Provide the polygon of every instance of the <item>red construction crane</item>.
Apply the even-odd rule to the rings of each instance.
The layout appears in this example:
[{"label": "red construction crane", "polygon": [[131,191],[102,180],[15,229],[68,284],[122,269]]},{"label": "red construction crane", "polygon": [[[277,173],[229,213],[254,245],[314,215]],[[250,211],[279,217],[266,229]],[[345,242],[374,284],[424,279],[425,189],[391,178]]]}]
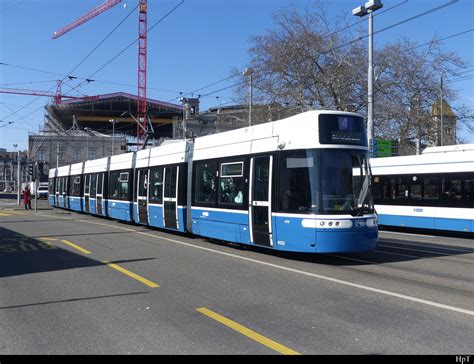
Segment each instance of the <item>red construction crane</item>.
[{"label": "red construction crane", "polygon": [[[147,47],[147,0],[139,0],[138,12],[138,89],[137,112],[137,150],[141,149],[143,146],[144,137],[146,133],[147,127],[146,77]],[[55,39],[116,5],[122,1],[120,0],[106,0],[106,2],[92,9],[75,21],[59,30],[53,34],[52,38]]]},{"label": "red construction crane", "polygon": [[48,92],[50,91],[32,90],[21,89],[9,88],[0,88],[0,93],[14,94],[23,95],[44,96],[53,98],[55,104],[61,104],[63,98],[73,99],[85,101],[92,101],[100,99],[98,96],[85,96],[81,97],[65,95],[61,95],[61,81],[57,80],[57,86],[56,93]]}]

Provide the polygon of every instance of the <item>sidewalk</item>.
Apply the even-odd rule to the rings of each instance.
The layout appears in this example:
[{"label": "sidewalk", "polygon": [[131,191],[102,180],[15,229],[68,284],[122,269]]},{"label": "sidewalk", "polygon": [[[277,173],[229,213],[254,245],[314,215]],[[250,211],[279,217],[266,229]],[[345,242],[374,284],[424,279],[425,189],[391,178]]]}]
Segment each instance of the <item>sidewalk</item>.
[{"label": "sidewalk", "polygon": [[[17,200],[15,199],[1,199],[0,197],[0,210],[20,210],[25,211],[25,209],[22,199],[20,205],[17,204]],[[42,199],[37,201],[37,210],[52,210],[52,208],[47,200]],[[34,211],[35,203],[33,200],[31,204],[32,210],[33,211]]]}]

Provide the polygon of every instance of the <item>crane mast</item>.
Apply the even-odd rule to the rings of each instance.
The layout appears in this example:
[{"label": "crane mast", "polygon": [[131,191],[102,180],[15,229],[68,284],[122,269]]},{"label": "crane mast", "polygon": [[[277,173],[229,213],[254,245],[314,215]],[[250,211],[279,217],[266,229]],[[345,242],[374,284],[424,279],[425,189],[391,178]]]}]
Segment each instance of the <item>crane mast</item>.
[{"label": "crane mast", "polygon": [[[146,85],[147,51],[147,14],[148,10],[147,5],[147,0],[139,0],[138,13],[138,87],[137,110],[137,150],[143,149],[144,140],[147,133],[147,112]],[[92,9],[75,21],[59,30],[53,33],[52,39],[55,39],[111,8],[121,2],[121,0],[106,0],[104,3]]]}]

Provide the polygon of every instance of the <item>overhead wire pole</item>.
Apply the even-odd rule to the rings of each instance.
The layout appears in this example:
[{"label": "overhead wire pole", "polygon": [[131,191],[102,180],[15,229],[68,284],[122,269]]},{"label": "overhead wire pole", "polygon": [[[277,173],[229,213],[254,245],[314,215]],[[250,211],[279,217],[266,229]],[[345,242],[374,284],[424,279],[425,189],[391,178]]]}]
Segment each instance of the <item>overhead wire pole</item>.
[{"label": "overhead wire pole", "polygon": [[137,112],[138,125],[137,126],[137,151],[146,146],[142,145],[147,130],[147,109],[146,86],[147,47],[147,0],[139,0],[139,11],[138,34],[138,89]]}]

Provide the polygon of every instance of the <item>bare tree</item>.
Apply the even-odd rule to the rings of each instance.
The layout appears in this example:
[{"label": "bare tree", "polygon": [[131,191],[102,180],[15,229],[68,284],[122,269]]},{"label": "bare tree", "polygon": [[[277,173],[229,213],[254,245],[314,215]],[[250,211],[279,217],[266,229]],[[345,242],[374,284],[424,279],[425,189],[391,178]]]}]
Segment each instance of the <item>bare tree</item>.
[{"label": "bare tree", "polygon": [[[279,104],[299,112],[311,109],[329,109],[359,112],[366,115],[367,101],[367,55],[366,42],[361,41],[365,36],[356,37],[349,32],[350,27],[344,17],[330,20],[323,6],[318,1],[309,5],[304,12],[300,14],[292,5],[274,14],[274,27],[265,34],[251,37],[250,60],[249,67],[253,68],[254,101],[263,104]],[[432,142],[437,126],[433,124],[433,107],[440,99],[441,77],[455,77],[464,63],[456,54],[443,51],[440,43],[435,39],[428,44],[418,45],[405,39],[389,44],[375,53],[375,137],[408,141],[416,140],[425,144]],[[449,83],[443,86],[443,99],[463,114],[458,119],[465,122],[472,128],[472,118],[465,117],[473,114],[467,107],[457,105],[457,95]],[[236,93],[244,101],[247,94],[247,82],[243,75],[236,88]],[[239,71],[233,69],[234,76]]]}]

